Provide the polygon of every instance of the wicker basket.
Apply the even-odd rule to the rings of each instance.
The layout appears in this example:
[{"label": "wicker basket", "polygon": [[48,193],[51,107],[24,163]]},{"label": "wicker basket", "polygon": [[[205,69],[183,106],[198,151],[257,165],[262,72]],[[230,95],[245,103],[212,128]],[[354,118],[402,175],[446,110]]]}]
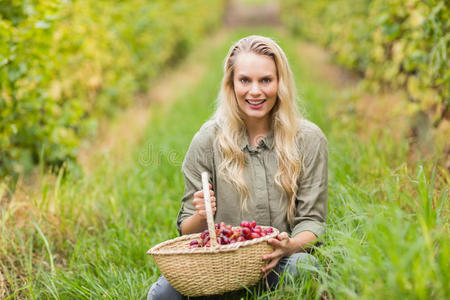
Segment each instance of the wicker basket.
[{"label": "wicker basket", "polygon": [[[262,256],[273,251],[267,240],[276,236],[279,232],[273,227],[274,232],[266,236],[252,240],[226,245],[213,244],[209,247],[190,249],[189,245],[192,240],[201,241],[200,233],[182,236],[159,244],[150,249],[147,253],[153,256],[161,272],[175,289],[186,296],[203,296],[215,294],[222,294],[226,292],[237,290],[254,285],[262,278],[261,268],[268,263],[262,260]],[[211,230],[214,226],[211,210],[209,206],[210,216],[207,216],[208,226],[213,233],[211,237],[211,242],[215,241],[215,230]],[[206,191],[205,195],[210,194],[206,179]],[[210,197],[206,196],[205,202],[208,203]],[[208,204],[206,204],[206,210],[208,215]],[[203,183],[205,192],[205,179]]]}]

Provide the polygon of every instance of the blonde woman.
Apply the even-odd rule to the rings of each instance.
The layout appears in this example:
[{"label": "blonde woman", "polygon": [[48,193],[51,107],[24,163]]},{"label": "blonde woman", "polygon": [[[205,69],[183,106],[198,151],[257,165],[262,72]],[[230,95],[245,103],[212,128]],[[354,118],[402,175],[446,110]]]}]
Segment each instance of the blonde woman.
[{"label": "blonde woman", "polygon": [[[257,224],[274,226],[282,232],[277,238],[267,241],[274,247],[274,252],[261,257],[269,263],[261,270],[272,287],[278,283],[278,274],[286,272],[295,279],[302,271],[302,264],[314,262],[314,257],[304,252],[307,247],[325,232],[327,205],[327,140],[319,128],[302,117],[297,107],[295,83],[286,56],[280,47],[270,38],[259,36],[249,36],[240,40],[231,47],[225,60],[224,73],[216,111],[213,117],[203,125],[194,137],[184,160],[182,170],[185,177],[185,190],[177,220],[178,229],[181,235],[196,233],[207,229],[201,179],[201,172],[208,171],[210,175],[211,200],[216,223],[223,222],[237,227],[242,220],[255,220]],[[162,275],[149,291],[148,299],[183,299]]]}]

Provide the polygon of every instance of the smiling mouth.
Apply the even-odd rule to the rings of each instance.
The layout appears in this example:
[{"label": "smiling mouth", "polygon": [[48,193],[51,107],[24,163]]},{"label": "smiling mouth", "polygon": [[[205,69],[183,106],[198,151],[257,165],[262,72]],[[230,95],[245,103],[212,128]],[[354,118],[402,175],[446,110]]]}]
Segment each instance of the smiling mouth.
[{"label": "smiling mouth", "polygon": [[252,100],[246,99],[245,101],[250,104],[253,105],[258,105],[263,103],[267,100],[264,99],[260,100],[261,99],[256,100]]}]

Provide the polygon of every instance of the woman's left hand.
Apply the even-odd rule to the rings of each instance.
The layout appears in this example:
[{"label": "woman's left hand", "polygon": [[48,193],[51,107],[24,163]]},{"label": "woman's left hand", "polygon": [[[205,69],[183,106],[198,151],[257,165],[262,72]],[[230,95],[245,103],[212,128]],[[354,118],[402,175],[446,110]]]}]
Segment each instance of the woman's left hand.
[{"label": "woman's left hand", "polygon": [[262,268],[262,272],[264,273],[263,278],[265,278],[270,272],[278,263],[282,257],[289,256],[296,252],[296,243],[294,239],[290,238],[286,232],[282,232],[275,237],[277,238],[272,238],[268,240],[268,244],[274,248],[274,251],[270,254],[263,255],[262,260],[270,260],[268,264]]}]

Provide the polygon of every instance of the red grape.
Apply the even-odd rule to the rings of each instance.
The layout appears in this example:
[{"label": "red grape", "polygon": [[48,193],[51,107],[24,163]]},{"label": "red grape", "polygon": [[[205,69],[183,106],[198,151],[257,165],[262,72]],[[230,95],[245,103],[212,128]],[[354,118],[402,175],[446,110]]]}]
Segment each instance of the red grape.
[{"label": "red grape", "polygon": [[245,227],[250,228],[250,223],[247,221],[242,221],[240,224],[241,227]]},{"label": "red grape", "polygon": [[251,240],[252,239],[260,238],[261,237],[258,233],[252,232],[250,236]]},{"label": "red grape", "polygon": [[[215,227],[217,242],[219,245],[223,245],[232,244],[238,242],[243,242],[247,240],[251,240],[259,238],[273,233],[274,231],[272,227],[268,227],[264,228],[257,225],[255,221],[249,222],[244,220],[240,224],[240,226],[234,227],[223,222],[216,224],[215,223]],[[210,247],[210,238],[208,230],[204,230],[200,235],[201,241],[195,240],[191,241],[189,247],[192,249],[202,247]]]},{"label": "red grape", "polygon": [[243,227],[242,230],[243,235],[245,236],[249,236],[251,232],[251,230],[247,227]]},{"label": "red grape", "polygon": [[226,236],[229,237],[232,235],[232,231],[226,228],[222,228],[224,229],[221,229],[221,233]]},{"label": "red grape", "polygon": [[198,240],[192,240],[190,243],[190,248],[193,249],[191,248],[196,248],[200,247]]}]

